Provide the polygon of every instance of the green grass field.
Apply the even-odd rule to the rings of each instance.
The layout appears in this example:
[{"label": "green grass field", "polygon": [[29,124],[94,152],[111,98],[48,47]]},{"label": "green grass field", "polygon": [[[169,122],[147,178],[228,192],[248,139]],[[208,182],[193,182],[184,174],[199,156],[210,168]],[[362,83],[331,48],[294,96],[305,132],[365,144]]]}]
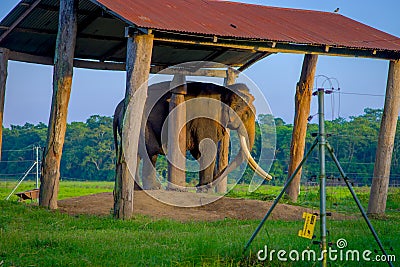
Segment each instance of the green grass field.
[{"label": "green grass field", "polygon": [[[0,204],[1,208],[0,225],[0,266],[319,266],[319,262],[307,261],[291,261],[286,253],[287,262],[278,261],[276,251],[272,260],[258,261],[256,253],[267,245],[268,250],[284,250],[288,253],[295,249],[300,252],[304,250],[313,250],[319,253],[319,246],[312,244],[311,240],[298,237],[297,233],[303,226],[303,222],[267,221],[259,234],[251,246],[250,251],[243,254],[243,247],[260,221],[248,220],[243,221],[230,219],[213,222],[197,222],[181,223],[173,220],[155,219],[139,216],[127,221],[114,220],[111,216],[101,217],[84,215],[80,216],[71,216],[57,212],[49,211],[30,204],[17,203],[15,197],[7,201],[2,200],[10,193],[15,183],[0,183]],[[379,252],[374,252],[377,247],[365,223],[360,219],[352,219],[341,221],[328,220],[329,241],[334,243],[341,238],[346,238],[348,245],[345,249],[362,251],[371,250],[370,258],[374,258]],[[400,257],[400,189],[391,187],[388,202],[388,218],[372,221],[389,254]],[[60,182],[60,198],[91,194],[101,192],[112,191],[114,183],[100,182]],[[328,188],[328,207],[334,211],[354,214],[358,214],[345,188]],[[279,193],[280,187],[265,186],[253,193],[248,193],[244,186],[238,186],[229,196],[269,200]],[[318,196],[316,187],[303,188],[298,205],[318,206]],[[387,266],[385,263],[369,262],[342,261],[338,260],[331,262],[331,266]],[[368,188],[356,188],[363,205],[368,201]],[[26,182],[18,191],[34,188],[34,182]],[[317,222],[316,236],[319,231]]]}]

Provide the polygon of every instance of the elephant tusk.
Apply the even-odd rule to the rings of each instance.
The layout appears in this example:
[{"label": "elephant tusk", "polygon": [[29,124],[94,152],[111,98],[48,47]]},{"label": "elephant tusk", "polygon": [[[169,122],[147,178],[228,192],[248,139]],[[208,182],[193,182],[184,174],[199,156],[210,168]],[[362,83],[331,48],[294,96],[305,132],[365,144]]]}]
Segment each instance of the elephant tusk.
[{"label": "elephant tusk", "polygon": [[246,139],[244,136],[240,135],[240,142],[242,149],[245,154],[246,158],[248,161],[249,165],[254,171],[257,174],[264,179],[270,181],[268,180],[272,180],[272,176],[265,172],[257,163],[252,157],[248,148],[247,144]]}]

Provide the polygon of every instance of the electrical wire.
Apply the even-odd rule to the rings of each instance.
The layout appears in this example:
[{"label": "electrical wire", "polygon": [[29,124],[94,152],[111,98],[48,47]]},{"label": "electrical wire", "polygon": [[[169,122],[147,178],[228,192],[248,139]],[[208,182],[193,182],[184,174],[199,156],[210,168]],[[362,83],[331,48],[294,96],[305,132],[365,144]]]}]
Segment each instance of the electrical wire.
[{"label": "electrical wire", "polygon": [[15,152],[28,151],[32,150],[32,148],[30,149],[14,149],[6,150],[2,150],[2,152]]},{"label": "electrical wire", "polygon": [[5,161],[0,161],[0,163],[8,163],[23,162],[33,162],[36,160],[7,160]]}]

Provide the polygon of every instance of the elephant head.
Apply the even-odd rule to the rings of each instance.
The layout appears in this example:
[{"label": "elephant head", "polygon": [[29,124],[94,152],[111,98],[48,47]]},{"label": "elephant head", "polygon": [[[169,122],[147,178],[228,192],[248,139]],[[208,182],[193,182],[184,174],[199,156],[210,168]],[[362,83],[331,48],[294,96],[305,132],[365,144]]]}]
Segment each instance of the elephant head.
[{"label": "elephant head", "polygon": [[249,165],[258,175],[267,180],[271,180],[273,178],[262,169],[252,157],[249,148],[253,147],[255,139],[255,125],[256,111],[253,103],[255,99],[254,97],[249,91],[248,87],[244,84],[234,84],[227,87],[232,93],[227,96],[231,99],[226,100],[227,105],[226,109],[223,113],[223,120],[225,123],[226,127],[232,130],[236,130],[238,134],[240,142],[240,150],[235,158],[226,168],[216,175],[215,179],[215,183],[218,183],[220,179],[227,175],[241,164],[246,159]]}]

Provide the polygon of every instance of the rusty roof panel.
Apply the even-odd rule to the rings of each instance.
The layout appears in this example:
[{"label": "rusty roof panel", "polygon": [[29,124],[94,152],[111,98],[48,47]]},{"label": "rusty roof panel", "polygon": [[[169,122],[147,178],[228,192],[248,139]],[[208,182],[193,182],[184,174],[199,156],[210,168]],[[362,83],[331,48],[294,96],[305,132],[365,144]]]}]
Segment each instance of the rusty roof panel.
[{"label": "rusty roof panel", "polygon": [[128,22],[140,27],[184,33],[190,33],[247,39],[266,40],[289,43],[319,45],[327,45],[337,47],[359,48],[396,51],[400,51],[400,39],[396,37],[373,28],[336,13],[294,9],[272,7],[224,1],[208,0],[155,0],[151,1],[143,0],[93,0]]},{"label": "rusty roof panel", "polygon": [[[254,47],[259,44],[269,48],[271,41],[277,41],[277,48],[285,49],[289,47],[305,53],[311,52],[324,53],[322,46],[327,45],[338,48],[332,49],[332,54],[339,50],[338,55],[350,55],[392,59],[400,58],[400,39],[335,13],[271,7],[211,0],[79,0],[77,47],[74,57],[84,59],[124,62],[126,51],[125,26],[132,25],[154,29],[159,39],[155,41],[152,60],[153,64],[168,65],[194,60],[209,60],[235,66],[240,66],[258,58],[261,53],[250,50],[231,47],[221,47],[196,43],[202,41],[211,42],[213,36],[219,36],[215,41],[234,44],[242,41]],[[54,53],[58,23],[59,0],[42,0],[8,35],[0,41],[0,46],[19,52],[46,57],[53,57]],[[22,0],[0,23],[0,35],[6,32],[11,25],[18,20],[35,0]],[[192,40],[192,44],[188,44],[160,41],[163,37]]]}]

